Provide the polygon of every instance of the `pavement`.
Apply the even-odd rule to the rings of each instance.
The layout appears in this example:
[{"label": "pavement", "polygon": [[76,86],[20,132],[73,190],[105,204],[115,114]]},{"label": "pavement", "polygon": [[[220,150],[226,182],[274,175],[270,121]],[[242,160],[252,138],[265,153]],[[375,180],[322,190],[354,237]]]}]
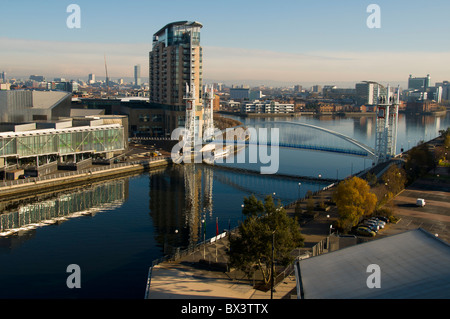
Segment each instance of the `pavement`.
[{"label": "pavement", "polygon": [[[226,253],[228,245],[228,235],[220,240],[200,246],[193,252],[175,261],[165,262],[156,265],[152,270],[148,299],[212,299],[216,298],[239,299],[271,299],[271,292],[253,288],[253,280],[248,279],[243,273],[236,271],[215,270],[213,265],[224,265],[228,260]],[[296,252],[299,256],[307,253],[315,244],[329,235],[330,224],[337,215],[322,211],[318,217],[300,229],[304,238],[304,247]],[[296,281],[295,274],[293,271],[274,287],[273,299],[296,299]],[[289,215],[294,213],[294,207],[285,209]],[[331,195],[331,189],[324,194],[324,198]],[[307,203],[302,203],[304,210]]]},{"label": "pavement", "polygon": [[[148,299],[187,299],[208,298],[255,299],[271,299],[271,291],[263,291],[253,288],[253,282],[240,273],[212,269],[211,265],[226,263],[227,258],[226,253],[228,242],[228,236],[217,241],[198,248],[195,252],[173,262],[165,262],[153,267]],[[367,240],[374,240],[420,227],[437,236],[445,242],[450,243],[450,176],[448,168],[437,168],[436,170],[415,182],[396,196],[388,205],[400,220],[395,224],[389,224],[377,234],[376,238]],[[338,216],[335,208],[328,211],[319,212],[316,218],[301,227],[301,232],[305,239],[303,248],[299,251],[299,255],[306,253],[315,245],[330,234],[330,225]],[[297,299],[295,273],[290,273],[285,279],[275,286],[273,299]],[[427,201],[425,207],[419,207],[415,205],[417,198],[423,198]],[[322,192],[322,199],[331,198],[332,189]],[[295,208],[291,207],[286,209],[288,214],[292,214]],[[321,199],[317,195],[316,200]],[[198,263],[201,259],[204,263]]]},{"label": "pavement", "polygon": [[[382,235],[388,236],[411,229],[422,228],[446,242],[450,244],[450,174],[448,168],[438,167],[435,171],[416,181],[395,197],[392,201],[391,207],[400,220],[397,224],[382,231]],[[426,204],[423,208],[415,205],[417,198],[421,198],[425,199]]]}]

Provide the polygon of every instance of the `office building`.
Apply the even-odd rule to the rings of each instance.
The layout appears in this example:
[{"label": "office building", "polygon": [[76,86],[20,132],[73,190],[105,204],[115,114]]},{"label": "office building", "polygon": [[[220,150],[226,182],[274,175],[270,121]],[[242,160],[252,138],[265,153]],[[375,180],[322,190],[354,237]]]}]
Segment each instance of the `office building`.
[{"label": "office building", "polygon": [[36,75],[30,75],[29,79],[32,81],[41,82],[45,82],[45,78],[44,76]]},{"label": "office building", "polygon": [[361,83],[357,83],[355,86],[356,94],[358,102],[358,104],[363,104],[372,105],[376,104],[376,91],[377,83],[373,82],[365,82]]},{"label": "office building", "polygon": [[6,74],[4,71],[0,73],[0,83],[6,83]]},{"label": "office building", "polygon": [[235,100],[249,100],[250,98],[250,89],[248,88],[230,88],[230,99]]},{"label": "office building", "polygon": [[96,74],[89,74],[88,77],[88,83],[90,84],[94,84],[96,82],[95,75]]},{"label": "office building", "polygon": [[423,91],[424,92],[430,87],[430,83],[431,79],[429,74],[425,77],[412,77],[412,75],[409,76],[408,83],[408,89],[417,90]]},{"label": "office building", "polygon": [[[370,81],[364,81],[355,85],[355,89],[356,101],[358,105],[375,105],[379,102],[377,100],[379,96],[385,95],[387,94],[386,87],[376,82]],[[390,97],[393,97],[394,92],[390,92]]]},{"label": "office building", "polygon": [[141,74],[141,69],[140,65],[135,65],[134,68],[134,82],[135,86],[140,86],[141,84],[141,77],[140,72]]},{"label": "office building", "polygon": [[198,22],[182,21],[167,24],[153,35],[153,41],[152,50],[149,54],[150,103],[161,105],[165,111],[163,123],[164,136],[170,136],[173,130],[177,128],[185,125],[186,115],[186,103],[185,96],[188,87],[190,91],[195,86],[195,92],[189,92],[194,95],[193,102],[195,109],[196,126],[198,127],[197,133],[201,132],[203,118],[202,97],[202,83],[203,79],[202,68],[202,48],[200,45],[200,31],[202,24]]},{"label": "office building", "polygon": [[450,99],[450,85],[449,81],[444,81],[440,83],[436,83],[436,85],[434,86],[442,88],[442,94],[441,96],[442,100],[449,101]]},{"label": "office building", "polygon": [[259,100],[263,97],[262,91],[258,90],[251,90],[249,93],[249,99],[250,101]]}]

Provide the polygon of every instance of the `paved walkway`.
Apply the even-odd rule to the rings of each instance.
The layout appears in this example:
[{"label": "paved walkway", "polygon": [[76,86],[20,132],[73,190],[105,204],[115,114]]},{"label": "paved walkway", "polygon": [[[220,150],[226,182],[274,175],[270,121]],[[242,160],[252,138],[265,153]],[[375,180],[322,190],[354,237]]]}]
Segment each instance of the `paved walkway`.
[{"label": "paved walkway", "polygon": [[[200,265],[198,261],[202,258],[207,265],[226,263],[226,248],[228,244],[228,238],[226,237],[213,244],[208,244],[188,256],[174,262],[167,262],[154,267],[148,299],[170,299],[181,298],[185,299],[206,298],[270,299],[270,291],[265,292],[252,288],[252,282],[237,272],[214,271]],[[432,180],[425,178],[417,181],[393,199],[392,206],[395,215],[401,218],[397,224],[390,224],[379,232],[375,239],[380,238],[420,227],[437,236],[450,244],[450,200],[449,183],[450,177],[447,171],[438,171],[439,176]],[[330,225],[337,217],[337,213],[334,208],[327,212],[320,212],[318,218],[300,228],[305,239],[303,253],[329,235]],[[293,273],[275,286],[274,299],[287,299],[296,298],[296,287],[295,274]],[[418,197],[425,198],[427,203],[425,207],[416,207],[415,202]],[[326,199],[331,196],[332,189],[322,194],[322,199]],[[287,209],[288,214],[294,213],[294,207]],[[303,210],[307,203],[303,203]],[[316,197],[317,201],[321,197]]]},{"label": "paved walkway", "polygon": [[[210,266],[226,264],[228,259],[226,252],[228,245],[228,236],[217,241],[201,246],[194,252],[174,262],[163,262],[153,268],[148,299],[188,299],[209,298],[256,299],[271,299],[271,291],[263,291],[253,288],[253,281],[246,278],[244,274],[236,271],[230,272],[211,269]],[[301,232],[305,239],[303,248],[298,253],[303,254],[329,234],[331,219],[336,217],[336,213],[323,211],[318,218],[301,228]],[[292,273],[274,287],[273,299],[287,299],[296,298],[296,286],[295,273]],[[294,213],[294,206],[286,210],[288,214]],[[324,193],[323,198],[331,195],[331,190]],[[304,210],[307,203],[302,203]]]}]

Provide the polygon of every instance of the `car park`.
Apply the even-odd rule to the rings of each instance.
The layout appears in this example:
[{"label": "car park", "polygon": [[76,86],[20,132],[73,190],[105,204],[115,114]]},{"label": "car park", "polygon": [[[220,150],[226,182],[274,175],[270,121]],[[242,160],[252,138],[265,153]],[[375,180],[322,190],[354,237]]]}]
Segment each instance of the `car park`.
[{"label": "car park", "polygon": [[375,227],[379,227],[379,226],[378,222],[377,222],[373,220],[366,220],[362,222],[364,223],[362,224]]},{"label": "car park", "polygon": [[372,221],[375,222],[382,230],[385,226],[385,222],[381,220],[375,218],[371,218],[371,219],[368,220],[370,221]]},{"label": "car park", "polygon": [[423,207],[425,206],[425,199],[419,198],[416,200],[416,206]]},{"label": "car park", "polygon": [[381,216],[377,216],[374,218],[378,218],[377,219],[382,221],[386,223],[386,224],[389,223],[389,219],[387,217]]},{"label": "car park", "polygon": [[376,224],[372,222],[368,221],[365,221],[358,226],[362,226],[368,228],[373,231],[376,232],[378,232],[379,228],[380,227]]},{"label": "car park", "polygon": [[358,227],[356,230],[356,232],[358,235],[367,236],[373,237],[376,236],[376,233],[368,228],[364,227]]}]

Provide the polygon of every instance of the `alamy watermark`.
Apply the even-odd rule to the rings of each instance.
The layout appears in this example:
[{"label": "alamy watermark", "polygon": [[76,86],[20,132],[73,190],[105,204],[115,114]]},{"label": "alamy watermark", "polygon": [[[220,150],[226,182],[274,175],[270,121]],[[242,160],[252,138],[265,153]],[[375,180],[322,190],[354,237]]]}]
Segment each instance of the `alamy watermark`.
[{"label": "alamy watermark", "polygon": [[367,273],[371,273],[368,277],[366,281],[366,284],[369,289],[377,288],[381,288],[381,269],[379,265],[375,264],[371,264],[367,266],[366,271]]},{"label": "alamy watermark", "polygon": [[[189,131],[184,128],[176,128],[171,135],[171,139],[180,141],[172,148],[171,155],[173,162],[196,163],[206,162],[225,163],[247,163],[245,150],[248,150],[248,163],[257,163],[265,165],[260,167],[261,174],[274,174],[278,172],[279,166],[279,128],[270,128],[270,137],[268,132],[268,128],[236,128],[228,129],[224,132],[214,128],[214,132],[206,132],[206,136],[214,137],[209,142],[205,143],[200,139],[194,139],[189,142]],[[237,152],[235,156],[230,156],[238,148],[245,144],[249,146]],[[256,142],[247,142],[251,139]]]},{"label": "alamy watermark", "polygon": [[71,4],[67,6],[66,11],[68,13],[72,13],[67,17],[66,22],[66,24],[67,28],[72,29],[76,28],[77,29],[81,28],[81,9],[79,5],[75,4]]},{"label": "alamy watermark", "polygon": [[67,266],[66,271],[67,273],[71,273],[68,277],[66,281],[66,283],[67,287],[71,289],[76,288],[81,288],[81,270],[79,265],[75,264],[71,264]]},{"label": "alamy watermark", "polygon": [[379,5],[375,4],[371,4],[366,8],[367,13],[371,13],[368,17],[366,21],[366,24],[368,28],[372,29],[376,28],[377,29],[381,28],[381,9]]}]

